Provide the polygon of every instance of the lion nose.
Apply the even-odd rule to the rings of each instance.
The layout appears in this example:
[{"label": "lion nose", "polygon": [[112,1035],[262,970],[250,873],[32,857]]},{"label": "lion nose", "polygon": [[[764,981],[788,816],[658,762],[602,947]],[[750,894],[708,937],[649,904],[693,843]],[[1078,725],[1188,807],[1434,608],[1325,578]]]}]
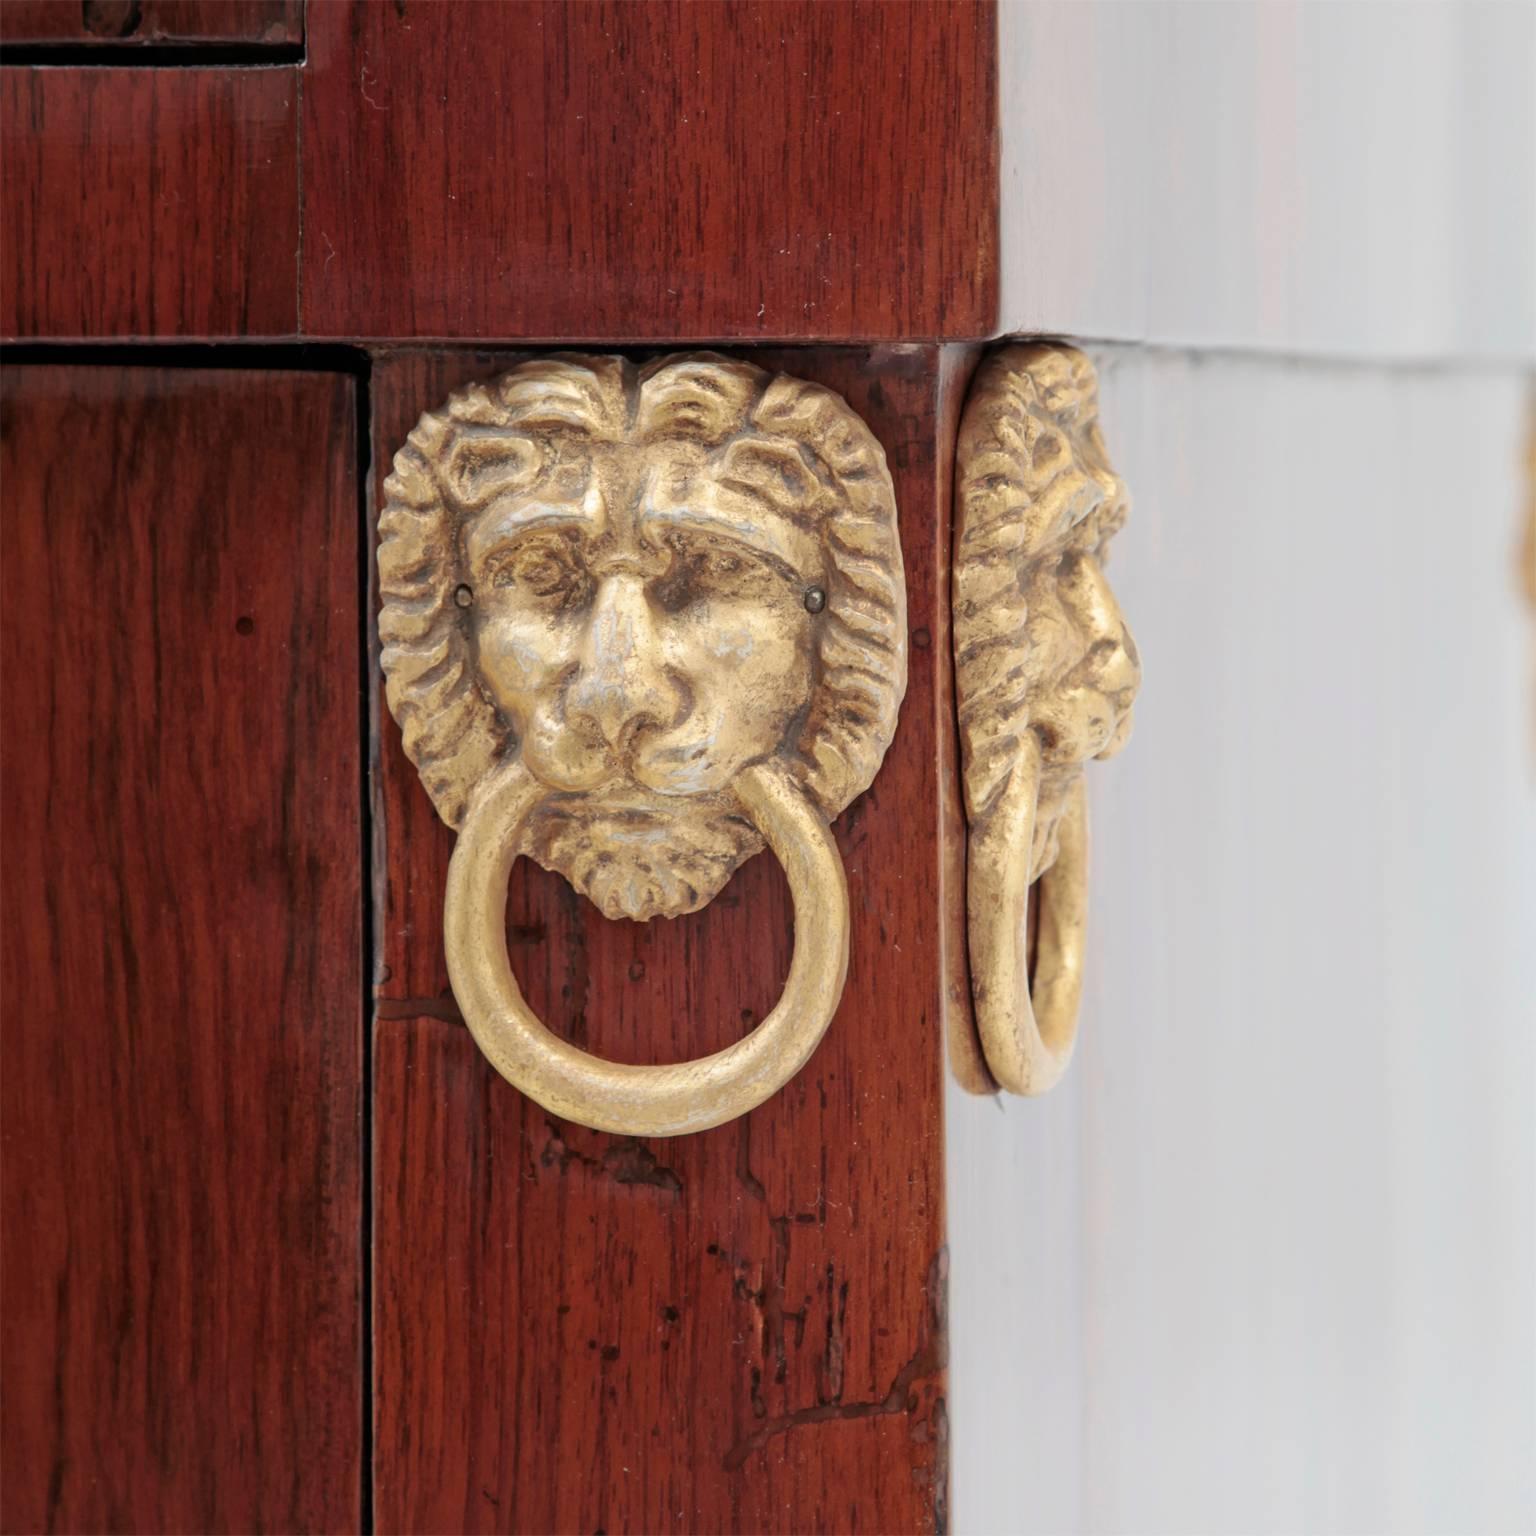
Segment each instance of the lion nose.
[{"label": "lion nose", "polygon": [[568,694],[567,713],[573,723],[590,725],[616,752],[626,750],[641,727],[668,725],[676,716],[681,698],[662,662],[651,608],[641,576],[625,572],[605,578],[598,588],[579,658],[579,672]]},{"label": "lion nose", "polygon": [[1125,696],[1129,701],[1138,690],[1141,679],[1141,667],[1135,643],[1127,627],[1121,623],[1116,625],[1116,633],[1097,642],[1093,648],[1096,673],[1095,682],[1100,691],[1112,696]]},{"label": "lion nose", "polygon": [[1128,705],[1139,687],[1142,675],[1139,654],[1116,598],[1098,560],[1089,558],[1082,566],[1084,627],[1089,640],[1088,653],[1092,686],[1108,696],[1123,698]]}]

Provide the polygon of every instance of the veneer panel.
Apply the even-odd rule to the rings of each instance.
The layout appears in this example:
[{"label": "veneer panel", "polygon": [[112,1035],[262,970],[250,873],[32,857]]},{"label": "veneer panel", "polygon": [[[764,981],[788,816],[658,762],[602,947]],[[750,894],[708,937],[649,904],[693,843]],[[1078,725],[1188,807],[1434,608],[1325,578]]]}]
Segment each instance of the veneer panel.
[{"label": "veneer panel", "polygon": [[5,861],[0,935],[3,1308],[0,1312],[0,1520],[7,1531],[357,1531],[363,1402],[360,1357],[361,863],[353,384],[347,377],[296,373],[32,366],[4,370],[3,462],[6,595],[0,641],[7,725],[0,737]]},{"label": "veneer panel", "polygon": [[304,332],[323,337],[486,339],[898,339],[988,335],[996,323],[996,14],[991,2],[692,4],[447,3],[426,5],[328,4],[311,8],[304,94]]},{"label": "veneer panel", "polygon": [[301,44],[303,37],[303,0],[8,0],[0,10],[0,43],[75,44],[120,50],[148,44],[193,43]]},{"label": "veneer panel", "polygon": [[8,67],[0,71],[0,134],[5,146],[0,202],[6,236],[0,271],[0,334],[7,338],[205,338],[292,335],[297,329],[298,178],[297,145],[298,70],[291,68],[107,68]]}]

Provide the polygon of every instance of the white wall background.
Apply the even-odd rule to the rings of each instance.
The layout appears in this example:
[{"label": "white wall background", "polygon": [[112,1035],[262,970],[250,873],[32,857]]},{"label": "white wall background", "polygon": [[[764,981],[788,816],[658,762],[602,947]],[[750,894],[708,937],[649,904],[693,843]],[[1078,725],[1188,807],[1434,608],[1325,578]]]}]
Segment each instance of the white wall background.
[{"label": "white wall background", "polygon": [[1094,833],[1090,978],[1073,1072],[1049,1099],[984,1101],[951,1095],[954,1475],[957,1530],[964,1532],[1532,1531],[1536,1525],[1536,619],[1517,598],[1514,571],[1525,388],[1516,375],[1395,371],[1099,349],[1107,439],[1136,499],[1110,568],[1147,664],[1135,736],[1122,758],[1091,768]]},{"label": "white wall background", "polygon": [[1077,1059],[1063,1087],[1041,1101],[950,1099],[954,1527],[964,1536],[1004,1533],[1533,1532],[1536,1512],[1536,617],[1520,598],[1515,569],[1536,313],[1536,7],[1197,5],[1017,6],[1003,94],[1036,147],[1011,167],[1039,197],[1079,195],[1077,231],[1053,244],[1045,208],[1026,209],[1004,261],[1021,328],[1127,340],[1098,346],[1107,441],[1135,501],[1110,567],[1146,662],[1136,733],[1124,756],[1089,770],[1095,834],[1089,976]]},{"label": "white wall background", "polygon": [[1536,5],[1530,0],[1002,0],[1000,15],[1003,204],[1002,321],[1009,330],[1376,358],[1435,358],[1451,355],[1528,359],[1536,352]]}]

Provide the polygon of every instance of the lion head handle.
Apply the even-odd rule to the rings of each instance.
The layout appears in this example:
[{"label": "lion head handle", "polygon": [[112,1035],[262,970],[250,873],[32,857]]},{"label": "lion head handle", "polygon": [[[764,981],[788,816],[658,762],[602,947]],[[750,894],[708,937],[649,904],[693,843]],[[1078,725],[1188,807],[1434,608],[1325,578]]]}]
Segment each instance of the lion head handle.
[{"label": "lion head handle", "polygon": [[883,451],[863,421],[831,390],[708,353],[635,364],[619,357],[560,355],[529,360],[492,382],[471,385],[423,416],[394,460],[380,522],[381,637],[389,703],[424,785],[444,820],[457,829],[496,768],[516,755],[545,792],[527,824],[525,851],[569,879],[611,916],[672,915],[704,905],[763,840],[732,790],[746,766],[775,759],[827,821],[869,785],[892,737],[906,676],[904,584],[892,486]]},{"label": "lion head handle", "polygon": [[1104,571],[1105,546],[1125,521],[1128,503],[1124,485],[1109,465],[1099,425],[1097,383],[1093,366],[1081,352],[1055,343],[1004,347],[979,368],[965,411],[959,441],[959,531],[955,567],[954,632],[967,809],[973,821],[992,807],[1020,760],[1026,732],[1037,741],[1043,766],[1031,874],[1035,878],[1054,861],[1054,835],[1068,793],[1089,758],[1112,756],[1127,740],[1141,671],[1138,652]]},{"label": "lion head handle", "polygon": [[[380,522],[381,633],[389,703],[436,809],[458,833],[444,896],[444,951],[451,983],[471,1033],[497,1071],[553,1114],[624,1135],[676,1135],[717,1126],[763,1102],[807,1063],[830,1023],[846,980],[851,922],[846,880],[829,821],[871,782],[892,737],[906,678],[905,596],[893,490],[881,446],[833,391],[713,354],[666,357],[641,368],[619,357],[552,356],[523,363],[492,383],[472,385],[421,419],[395,461]],[[750,1033],[707,1058],[660,1066],[602,1061],[552,1033],[526,1005],[506,954],[505,909],[510,869],[524,853],[564,875],[611,917],[647,918],[693,910],[711,899],[743,859],[767,843],[785,870],[795,911],[793,958],[780,1001]]]},{"label": "lion head handle", "polygon": [[[1081,770],[1088,759],[1114,754],[1127,740],[1141,670],[1138,653],[1103,570],[1104,546],[1126,519],[1126,490],[1107,460],[1099,425],[1096,377],[1090,360],[1071,347],[1041,343],[1003,347],[978,369],[963,415],[957,451],[957,539],[953,579],[956,680],[969,836],[967,896],[973,991],[984,1054],[996,1080],[1017,1092],[1039,1092],[1057,1079],[1071,1052],[1080,984],[1086,877],[1086,829]],[[1033,1004],[1026,943],[1028,887],[1038,878],[1042,911]]]}]

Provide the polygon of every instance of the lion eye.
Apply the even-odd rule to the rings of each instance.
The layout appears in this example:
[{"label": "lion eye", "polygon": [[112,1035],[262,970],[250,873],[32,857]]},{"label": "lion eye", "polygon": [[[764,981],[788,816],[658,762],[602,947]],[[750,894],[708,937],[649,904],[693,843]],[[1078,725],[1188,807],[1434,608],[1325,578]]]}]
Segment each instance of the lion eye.
[{"label": "lion eye", "polygon": [[746,593],[765,569],[764,562],[754,556],[751,552],[728,543],[701,539],[679,553],[678,565],[686,567],[693,582],[701,587]]},{"label": "lion eye", "polygon": [[551,556],[541,556],[534,559],[519,562],[516,567],[517,577],[521,583],[533,588],[542,595],[552,590],[563,579],[565,568],[562,562]]},{"label": "lion eye", "polygon": [[672,558],[665,573],[656,580],[652,589],[658,601],[669,611],[676,611],[693,603],[715,596],[747,593],[761,565],[749,553],[707,538],[674,537],[667,541]]},{"label": "lion eye", "polygon": [[582,569],[573,551],[562,542],[539,541],[524,543],[508,551],[494,562],[491,571],[492,584],[498,588],[515,588],[539,599],[571,599],[579,595],[585,583]]}]

